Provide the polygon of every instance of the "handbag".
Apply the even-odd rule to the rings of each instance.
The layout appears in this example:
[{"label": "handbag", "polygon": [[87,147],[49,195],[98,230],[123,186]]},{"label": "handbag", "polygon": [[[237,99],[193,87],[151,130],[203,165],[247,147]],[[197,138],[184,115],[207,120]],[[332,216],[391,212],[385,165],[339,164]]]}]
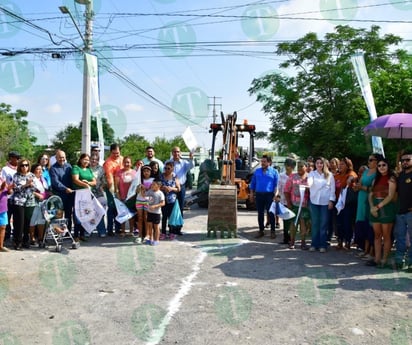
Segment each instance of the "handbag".
[{"label": "handbag", "polygon": [[183,216],[182,216],[178,200],[175,201],[177,202],[175,202],[171,213],[169,217],[169,222],[167,223],[171,226],[176,227],[182,227],[184,223]]}]

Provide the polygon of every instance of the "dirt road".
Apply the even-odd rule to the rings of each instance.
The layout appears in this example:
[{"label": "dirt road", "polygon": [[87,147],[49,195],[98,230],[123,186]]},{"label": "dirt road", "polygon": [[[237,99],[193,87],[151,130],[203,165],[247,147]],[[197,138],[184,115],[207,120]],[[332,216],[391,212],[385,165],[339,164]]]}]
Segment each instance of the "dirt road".
[{"label": "dirt road", "polygon": [[356,255],[356,251],[344,252],[331,250],[325,254],[289,249],[278,243],[281,233],[275,241],[268,236],[255,241],[256,213],[242,210],[238,213],[239,237],[235,239],[210,239],[206,237],[207,210],[194,208],[186,213],[184,235],[173,241],[162,241],[159,246],[136,245],[131,238],[92,238],[78,249],[56,253],[42,249],[32,249],[21,252],[0,253],[0,344],[50,344],[57,345],[90,344],[168,344],[209,345],[280,344],[340,345],[351,344],[398,345],[412,344],[412,273],[367,267]]}]

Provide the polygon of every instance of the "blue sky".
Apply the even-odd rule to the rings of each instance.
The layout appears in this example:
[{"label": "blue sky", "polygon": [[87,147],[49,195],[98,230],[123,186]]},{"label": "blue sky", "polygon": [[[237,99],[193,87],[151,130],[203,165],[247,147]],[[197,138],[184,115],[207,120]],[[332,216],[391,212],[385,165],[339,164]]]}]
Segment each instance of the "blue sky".
[{"label": "blue sky", "polygon": [[[347,24],[356,27],[382,26],[383,33],[391,32],[407,40],[411,39],[409,18],[412,12],[412,1],[381,0],[369,1],[352,0],[274,1],[228,0],[223,1],[155,0],[94,0],[93,43],[101,65],[100,84],[100,97],[103,113],[115,130],[118,137],[123,137],[131,133],[137,133],[151,140],[158,136],[169,138],[182,134],[186,127],[190,126],[200,145],[206,148],[210,145],[209,125],[213,120],[213,108],[214,96],[218,115],[221,110],[226,114],[237,110],[239,121],[246,119],[256,125],[258,131],[268,131],[269,121],[260,110],[261,106],[247,92],[252,80],[270,71],[277,70],[282,58],[270,53],[276,50],[275,41],[294,40],[310,32],[324,33],[332,31],[337,22],[329,19],[334,18],[345,19]],[[58,6],[68,6],[83,35],[85,6],[70,0],[29,1],[25,0],[0,0],[0,6],[29,21],[32,25],[0,13],[0,52],[26,52],[15,56],[0,55],[0,101],[29,112],[30,128],[42,144],[49,142],[57,132],[69,124],[79,124],[82,112],[82,55],[74,52],[74,47],[82,47],[83,43],[69,16],[61,13]],[[59,52],[65,58],[53,60],[51,52]],[[260,141],[257,146],[264,146],[268,143]],[[258,15],[261,19],[245,19]],[[279,19],[266,19],[278,15]],[[179,113],[173,114],[171,107]]]}]

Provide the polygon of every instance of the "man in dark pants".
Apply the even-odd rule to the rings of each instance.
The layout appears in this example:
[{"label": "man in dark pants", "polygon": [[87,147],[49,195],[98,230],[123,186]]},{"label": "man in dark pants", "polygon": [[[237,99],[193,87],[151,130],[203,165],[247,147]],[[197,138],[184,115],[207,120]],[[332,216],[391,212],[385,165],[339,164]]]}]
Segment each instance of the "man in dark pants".
[{"label": "man in dark pants", "polygon": [[[20,158],[20,154],[15,151],[11,151],[8,155],[8,161],[6,165],[1,170],[1,176],[4,181],[8,184],[12,183],[13,177],[17,170],[18,161]],[[9,239],[11,236],[11,221],[13,210],[14,205],[10,202],[11,198],[11,194],[8,197],[8,209],[7,213],[8,217],[8,226],[7,224],[6,229],[5,240]]]},{"label": "man in dark pants", "polygon": [[115,176],[122,166],[123,161],[123,157],[121,156],[120,147],[118,143],[113,143],[110,147],[110,154],[103,165],[105,173],[107,184],[106,189],[106,193],[108,205],[107,214],[107,230],[108,236],[114,236],[113,229],[113,223],[115,227],[115,232],[119,234],[121,227],[120,223],[115,220],[117,213],[116,207],[114,201],[114,184]]},{"label": "man in dark pants", "polygon": [[[186,160],[181,157],[181,153],[180,148],[176,146],[172,150],[172,158],[164,163],[173,162],[174,166],[174,174],[178,177],[180,184],[180,190],[177,195],[177,200],[178,200],[182,216],[183,216],[184,207],[185,201],[185,192],[186,194],[185,186],[187,177],[187,173],[194,167],[194,161],[192,152],[189,153],[189,160]],[[178,235],[182,235],[181,231],[181,227],[175,228],[175,233]]]},{"label": "man in dark pants", "polygon": [[412,271],[412,247],[407,245],[407,234],[409,234],[409,239],[412,240],[412,160],[412,151],[407,151],[402,154],[400,161],[402,166],[402,171],[399,175],[397,181],[397,190],[398,194],[399,210],[396,217],[394,233],[396,244],[395,261],[397,269],[402,269],[406,262],[408,266],[408,271]]},{"label": "man in dark pants", "polygon": [[[277,188],[279,177],[277,170],[271,166],[272,161],[270,156],[263,155],[261,159],[261,167],[254,172],[251,182],[249,186],[250,192],[250,200],[255,202],[258,215],[258,219],[259,231],[255,238],[259,238],[264,236],[265,223],[264,222],[265,214],[267,214],[273,201],[275,201],[275,197],[277,194]],[[275,217],[273,213],[269,212],[269,216],[271,231],[271,237],[276,238],[275,227]]]},{"label": "man in dark pants", "polygon": [[54,194],[59,196],[62,200],[64,207],[65,218],[67,219],[67,227],[70,232],[72,228],[72,217],[74,201],[74,195],[72,185],[72,167],[66,160],[66,155],[64,151],[58,150],[56,153],[56,162],[50,169],[50,174],[52,185],[52,189]]}]

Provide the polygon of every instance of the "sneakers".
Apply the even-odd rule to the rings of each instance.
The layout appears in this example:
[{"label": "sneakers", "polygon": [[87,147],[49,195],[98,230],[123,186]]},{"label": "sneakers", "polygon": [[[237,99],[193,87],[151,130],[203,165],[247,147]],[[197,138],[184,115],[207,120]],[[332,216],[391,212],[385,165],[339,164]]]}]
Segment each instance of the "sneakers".
[{"label": "sneakers", "polygon": [[7,249],[9,248],[3,247],[1,249],[0,247],[0,252],[8,252],[11,250]]},{"label": "sneakers", "polygon": [[320,248],[319,252],[322,253],[326,253],[326,249],[324,248]]},{"label": "sneakers", "polygon": [[264,232],[263,231],[259,231],[255,236],[255,238],[260,238],[264,237]]},{"label": "sneakers", "polygon": [[151,242],[150,238],[145,238],[144,241],[145,244],[150,245],[151,243]]},{"label": "sneakers", "polygon": [[161,240],[165,240],[166,238],[166,234],[162,233],[161,232],[159,239]]},{"label": "sneakers", "polygon": [[311,246],[309,249],[310,252],[315,252],[316,250],[316,248]]},{"label": "sneakers", "polygon": [[134,229],[133,234],[134,236],[138,236],[139,232],[139,230],[138,229]]},{"label": "sneakers", "polygon": [[141,237],[137,237],[134,242],[137,244],[142,244],[142,238]]},{"label": "sneakers", "polygon": [[278,230],[280,228],[280,224],[278,223],[277,222],[275,226]]},{"label": "sneakers", "polygon": [[151,245],[154,246],[155,246],[159,245],[159,241],[151,241]]},{"label": "sneakers", "polygon": [[169,238],[170,240],[174,240],[176,236],[175,234],[171,233],[170,235],[169,233]]}]

